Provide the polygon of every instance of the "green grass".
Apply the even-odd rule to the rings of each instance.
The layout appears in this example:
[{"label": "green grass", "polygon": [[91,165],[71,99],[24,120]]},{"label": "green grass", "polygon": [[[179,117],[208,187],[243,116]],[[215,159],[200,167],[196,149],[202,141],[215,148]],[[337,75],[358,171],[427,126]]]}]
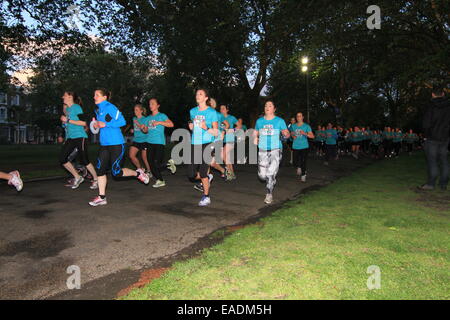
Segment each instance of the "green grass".
[{"label": "green grass", "polygon": [[[325,188],[307,195],[291,203],[264,220],[262,224],[254,225],[235,232],[222,243],[204,251],[200,257],[175,264],[172,270],[142,289],[136,289],[123,299],[309,299],[450,299],[450,236],[450,193],[437,192],[425,193],[416,192],[414,187],[422,183],[425,177],[425,162],[421,155],[378,163],[364,169]],[[367,289],[367,268],[373,264],[381,268],[381,290],[371,290]]]}]

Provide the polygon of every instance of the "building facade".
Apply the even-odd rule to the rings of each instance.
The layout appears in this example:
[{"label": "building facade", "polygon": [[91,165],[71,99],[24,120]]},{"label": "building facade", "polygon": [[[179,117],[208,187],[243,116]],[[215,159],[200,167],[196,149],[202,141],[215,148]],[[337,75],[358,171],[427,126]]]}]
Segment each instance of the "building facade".
[{"label": "building facade", "polygon": [[6,91],[0,91],[0,144],[23,144],[32,143],[34,140],[34,131],[32,126],[27,122],[27,113],[31,110],[31,106],[27,101],[27,97],[20,88],[13,87]]}]

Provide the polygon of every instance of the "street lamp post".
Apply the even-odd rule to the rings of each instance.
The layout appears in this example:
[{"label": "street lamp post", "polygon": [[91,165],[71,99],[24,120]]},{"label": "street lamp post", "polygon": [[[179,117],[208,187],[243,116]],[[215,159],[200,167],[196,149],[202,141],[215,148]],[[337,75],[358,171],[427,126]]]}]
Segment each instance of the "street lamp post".
[{"label": "street lamp post", "polygon": [[307,103],[307,122],[310,123],[310,104],[309,85],[309,76],[308,72],[309,68],[308,69],[309,58],[307,57],[303,57],[301,63],[302,61],[302,72],[305,73],[306,77]]}]

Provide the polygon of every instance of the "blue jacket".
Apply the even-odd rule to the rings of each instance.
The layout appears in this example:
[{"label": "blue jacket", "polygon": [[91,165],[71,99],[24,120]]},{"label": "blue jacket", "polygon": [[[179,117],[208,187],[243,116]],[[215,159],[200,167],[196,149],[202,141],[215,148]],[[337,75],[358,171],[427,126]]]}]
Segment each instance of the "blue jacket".
[{"label": "blue jacket", "polygon": [[125,140],[121,131],[120,128],[126,125],[126,122],[122,114],[116,106],[107,101],[105,101],[97,105],[99,109],[96,111],[97,121],[105,122],[106,127],[100,129],[100,142],[101,146],[106,146],[121,145],[125,143]]}]

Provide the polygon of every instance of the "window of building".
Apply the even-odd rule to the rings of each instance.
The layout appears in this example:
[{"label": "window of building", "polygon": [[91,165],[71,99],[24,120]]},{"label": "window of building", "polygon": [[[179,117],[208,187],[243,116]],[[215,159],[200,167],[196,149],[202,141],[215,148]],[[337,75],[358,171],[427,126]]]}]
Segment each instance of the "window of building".
[{"label": "window of building", "polygon": [[0,120],[6,120],[7,116],[7,109],[3,107],[1,108],[0,109]]},{"label": "window of building", "polygon": [[12,97],[11,104],[13,106],[20,106],[20,96],[18,95],[16,95]]},{"label": "window of building", "polygon": [[2,104],[6,105],[7,103],[7,95],[5,93],[1,93],[0,91],[0,104]]}]

